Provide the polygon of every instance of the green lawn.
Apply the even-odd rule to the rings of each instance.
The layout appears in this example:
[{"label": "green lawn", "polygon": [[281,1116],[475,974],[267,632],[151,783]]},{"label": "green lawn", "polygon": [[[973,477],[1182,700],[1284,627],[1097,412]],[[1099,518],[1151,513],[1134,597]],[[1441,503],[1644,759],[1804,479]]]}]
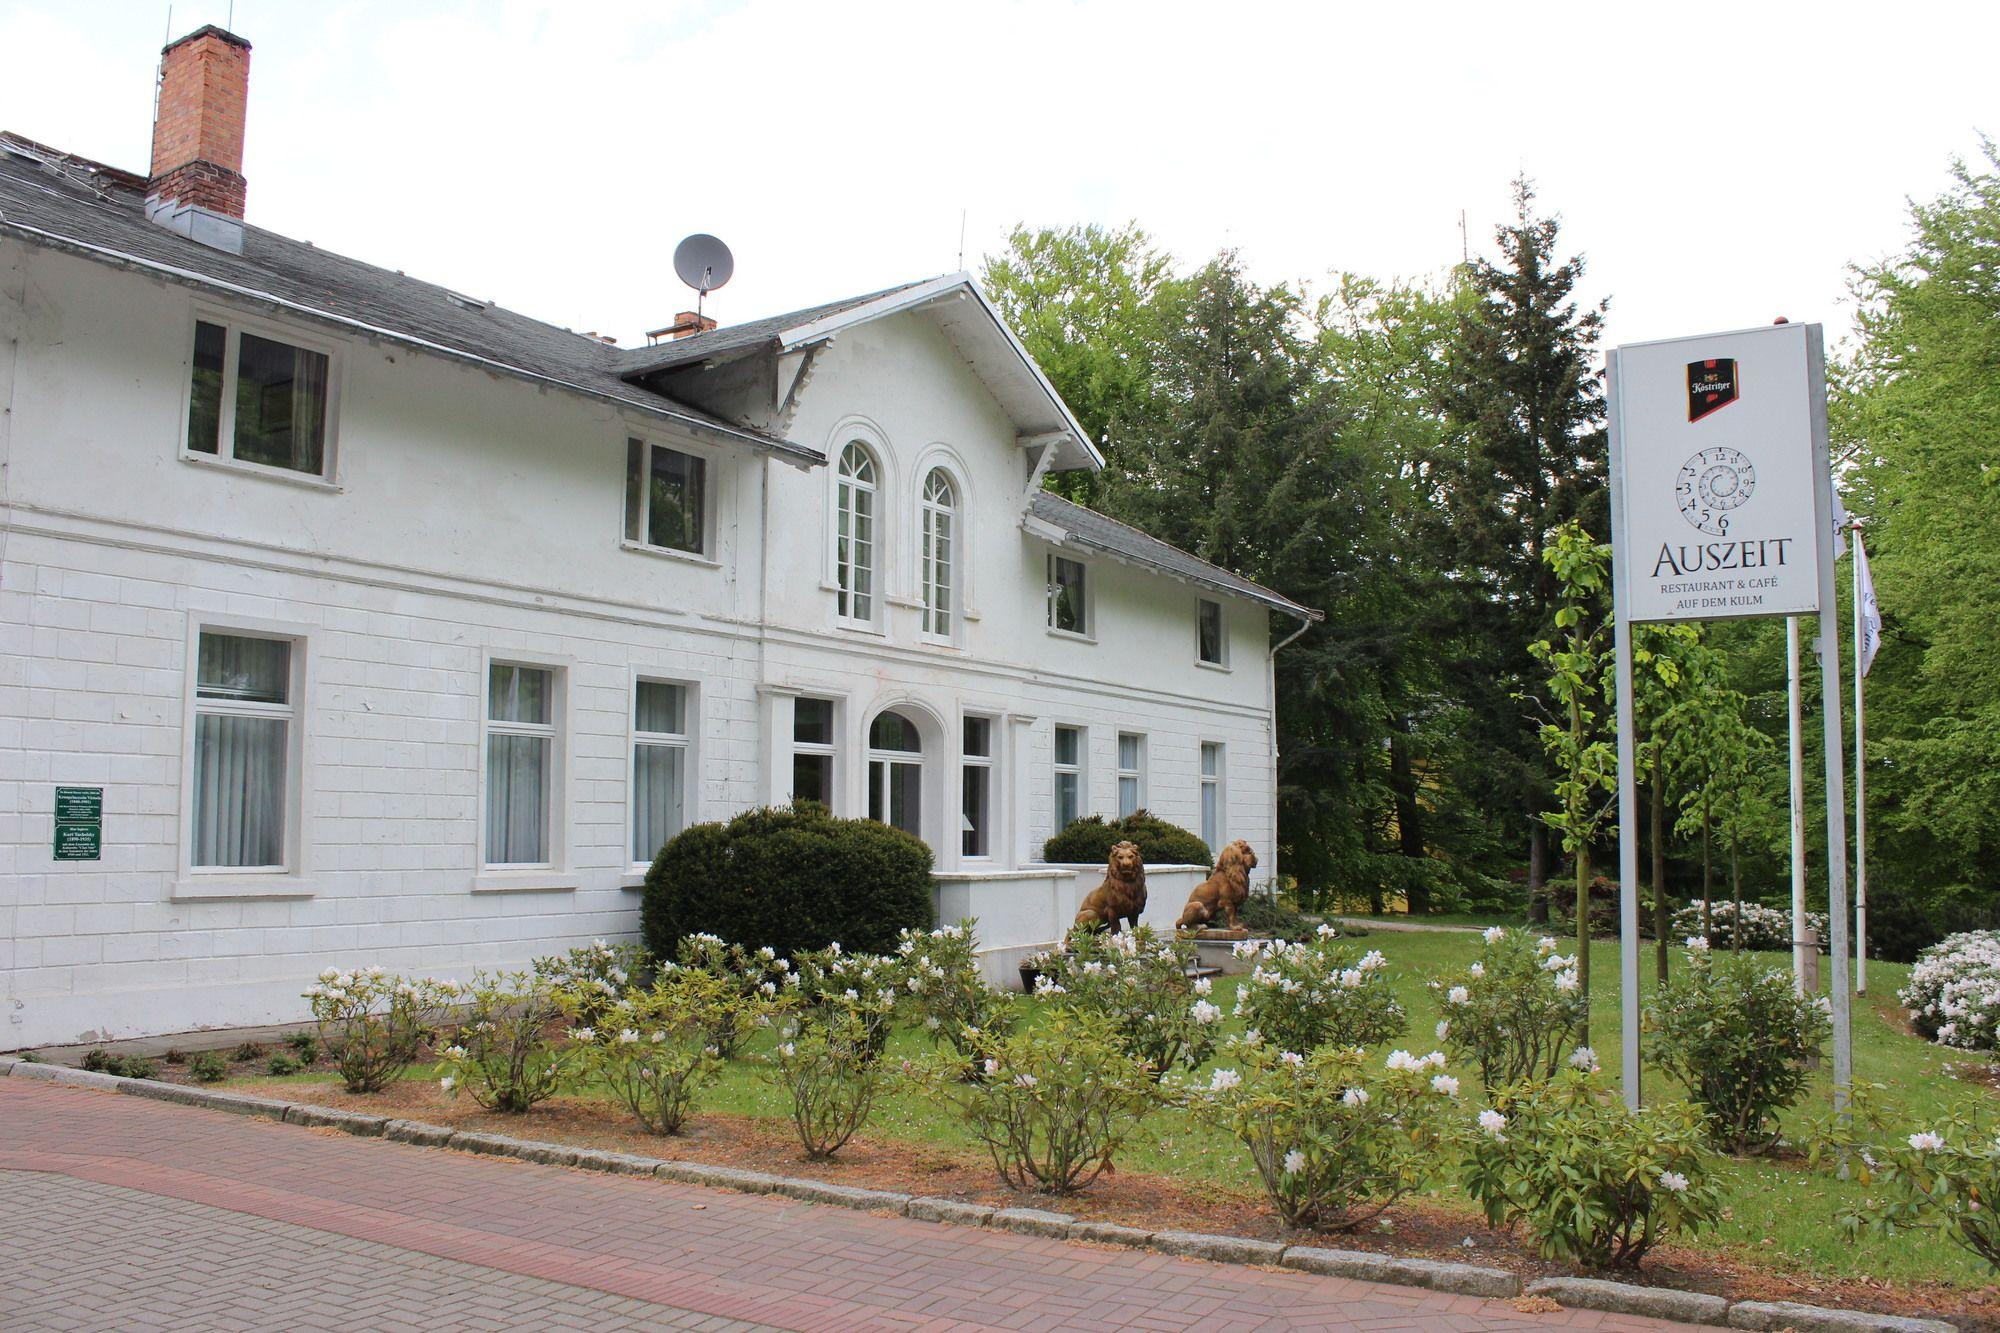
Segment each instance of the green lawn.
[{"label": "green lawn", "polygon": [[[1696,1246],[1734,1251],[1745,1260],[1810,1276],[1868,1276],[1895,1281],[1927,1281],[1979,1288],[1993,1279],[1973,1258],[1927,1233],[1906,1233],[1890,1239],[1846,1237],[1833,1218],[1840,1204],[1861,1196],[1860,1186],[1790,1163],[1754,1159],[1723,1162],[1731,1198],[1726,1222],[1693,1242]],[[1947,1107],[1991,1103],[1995,1094],[1944,1072],[1945,1066],[1977,1059],[1923,1043],[1899,1030],[1893,992],[1907,978],[1907,966],[1870,963],[1871,997],[1855,1004],[1855,1066],[1858,1081],[1887,1084],[1910,1130],[1925,1128]],[[1234,1142],[1191,1126],[1179,1112],[1156,1113],[1118,1158],[1122,1167],[1253,1191],[1257,1186],[1246,1156]],[[1407,1036],[1395,1043],[1421,1053],[1435,1045],[1428,1039],[1440,1015],[1423,981],[1470,958],[1480,944],[1475,934],[1379,932],[1365,942],[1386,954],[1411,1019]],[[977,1145],[939,1105],[906,1090],[883,1096],[865,1132],[869,1135],[977,1149]],[[703,1109],[781,1118],[788,1112],[754,1056],[772,1040],[766,1035],[730,1066],[699,1103]],[[1615,1074],[1619,1066],[1617,947],[1604,941],[1593,948],[1592,1042],[1604,1067]],[[1789,1135],[1830,1107],[1830,1081],[1823,1071],[1808,1102],[1785,1118]],[[917,1030],[903,1030],[893,1037],[890,1055],[926,1049],[927,1041]],[[1235,981],[1219,979],[1213,999],[1229,1013]],[[1678,1094],[1649,1069],[1648,1095]],[[1471,1210],[1470,1202],[1448,1187],[1436,1199]],[[324,1081],[323,1071],[259,1083]],[[1476,1078],[1467,1078],[1468,1117],[1478,1105]],[[1645,990],[1651,992],[1653,955],[1648,945],[1643,971]],[[1772,965],[1789,965],[1788,956],[1771,954]],[[420,1067],[410,1077],[430,1077]]]}]

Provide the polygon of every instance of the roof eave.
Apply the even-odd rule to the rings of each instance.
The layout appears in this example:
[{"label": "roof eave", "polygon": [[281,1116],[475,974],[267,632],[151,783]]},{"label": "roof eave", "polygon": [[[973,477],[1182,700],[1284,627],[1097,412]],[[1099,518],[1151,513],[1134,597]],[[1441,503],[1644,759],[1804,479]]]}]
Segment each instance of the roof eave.
[{"label": "roof eave", "polygon": [[184,285],[216,292],[364,336],[381,339],[529,382],[548,386],[673,422],[692,432],[731,440],[772,454],[800,466],[820,466],[827,461],[822,452],[788,440],[694,416],[663,403],[643,401],[537,371],[399,330],[300,303],[271,293],[21,223],[0,215],[0,233],[11,233],[28,242]]}]

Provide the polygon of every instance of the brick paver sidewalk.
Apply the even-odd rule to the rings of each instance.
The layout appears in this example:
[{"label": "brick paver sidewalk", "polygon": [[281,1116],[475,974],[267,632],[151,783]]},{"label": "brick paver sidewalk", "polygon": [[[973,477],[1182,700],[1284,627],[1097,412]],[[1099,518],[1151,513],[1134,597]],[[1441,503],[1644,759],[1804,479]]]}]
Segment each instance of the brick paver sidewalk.
[{"label": "brick paver sidewalk", "polygon": [[354,1328],[626,1327],[741,1328],[735,1321],[794,1329],[1531,1329],[1669,1330],[1676,1324],[1580,1311],[1527,1317],[1501,1302],[929,1223],[796,1202],[421,1148],[90,1090],[0,1079],[0,1322],[12,1327]]}]

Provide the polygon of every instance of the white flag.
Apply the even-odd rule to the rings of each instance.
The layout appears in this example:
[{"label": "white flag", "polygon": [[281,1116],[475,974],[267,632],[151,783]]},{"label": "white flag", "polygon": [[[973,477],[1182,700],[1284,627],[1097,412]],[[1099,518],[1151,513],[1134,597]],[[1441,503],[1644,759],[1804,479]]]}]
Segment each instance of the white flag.
[{"label": "white flag", "polygon": [[1876,655],[1880,642],[1882,622],[1874,586],[1860,532],[1857,528],[1854,532],[1853,552],[1858,574],[1860,635],[1859,657],[1861,675],[1866,676]]}]

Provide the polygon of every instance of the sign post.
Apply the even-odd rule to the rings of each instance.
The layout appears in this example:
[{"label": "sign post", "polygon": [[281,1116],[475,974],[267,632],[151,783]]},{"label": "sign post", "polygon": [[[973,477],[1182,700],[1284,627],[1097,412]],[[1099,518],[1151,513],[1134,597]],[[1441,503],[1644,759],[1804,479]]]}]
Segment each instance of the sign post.
[{"label": "sign post", "polygon": [[1782,324],[1764,328],[1623,346],[1610,352],[1607,368],[1610,442],[1619,785],[1623,1072],[1626,1101],[1635,1108],[1640,1101],[1637,801],[1634,748],[1631,626],[1637,623],[1818,614],[1826,744],[1829,909],[1832,926],[1836,1107],[1844,1107],[1851,1074],[1847,995],[1844,779],[1840,714],[1841,679],[1834,619],[1833,495],[1828,460],[1822,332],[1819,326]]}]

